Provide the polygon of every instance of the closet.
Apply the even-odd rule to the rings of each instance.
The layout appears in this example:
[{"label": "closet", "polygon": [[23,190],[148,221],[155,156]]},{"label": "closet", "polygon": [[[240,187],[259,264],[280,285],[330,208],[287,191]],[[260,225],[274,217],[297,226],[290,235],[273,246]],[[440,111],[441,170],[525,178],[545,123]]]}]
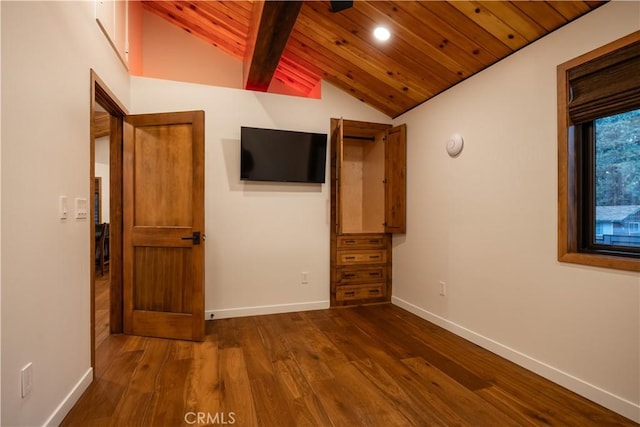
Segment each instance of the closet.
[{"label": "closet", "polygon": [[390,301],[391,294],[392,262],[391,234],[406,232],[406,125],[396,127],[386,124],[364,122],[333,118],[331,122],[331,227],[330,260],[331,306],[337,306]]}]

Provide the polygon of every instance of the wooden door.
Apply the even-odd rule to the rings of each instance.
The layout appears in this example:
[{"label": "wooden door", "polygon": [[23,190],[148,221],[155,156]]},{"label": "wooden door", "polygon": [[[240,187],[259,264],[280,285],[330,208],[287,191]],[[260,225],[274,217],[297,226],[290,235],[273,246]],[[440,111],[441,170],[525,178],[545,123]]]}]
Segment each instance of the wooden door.
[{"label": "wooden door", "polygon": [[385,194],[385,233],[406,233],[406,126],[405,124],[392,128],[386,131],[385,158],[385,181],[386,185]]},{"label": "wooden door", "polygon": [[344,133],[344,127],[343,118],[341,118],[336,121],[336,126],[332,133],[332,145],[335,149],[335,177],[331,177],[335,180],[335,213],[336,217],[335,222],[336,229],[335,232],[339,235],[343,233],[342,228],[343,217],[342,204],[342,187],[343,181],[342,177],[343,155]]},{"label": "wooden door", "polygon": [[204,227],[204,111],[125,116],[124,134],[124,332],[128,334],[190,340],[202,340],[204,336],[204,250],[202,242]]}]

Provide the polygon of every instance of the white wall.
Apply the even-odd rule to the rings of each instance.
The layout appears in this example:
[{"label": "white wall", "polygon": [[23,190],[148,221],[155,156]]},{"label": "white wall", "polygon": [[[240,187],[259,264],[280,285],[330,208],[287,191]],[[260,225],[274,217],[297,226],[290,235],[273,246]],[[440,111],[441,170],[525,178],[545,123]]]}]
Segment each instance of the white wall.
[{"label": "white wall", "polygon": [[147,77],[237,88],[241,88],[243,83],[242,76],[242,61],[229,56],[219,49],[192,35],[152,13],[144,11],[143,16],[142,51],[142,74]]},{"label": "white wall", "polygon": [[[132,78],[132,111],[137,113],[205,109],[206,167],[205,190],[206,226],[206,310],[220,317],[327,307],[329,300],[329,184],[319,185],[246,183],[239,180],[240,148],[240,127],[249,126],[329,133],[330,118],[343,116],[350,119],[389,123],[388,118],[328,84],[323,85],[323,100],[317,100],[144,78]],[[300,285],[302,271],[309,272],[309,284]]]},{"label": "white wall", "polygon": [[[243,87],[243,65],[242,61],[225,53],[224,51],[170,23],[164,19],[150,12],[144,11],[143,16],[142,45],[142,76],[170,80],[202,84],[239,89]],[[269,88],[269,93],[274,93],[301,96],[306,95],[274,79]],[[310,91],[309,97],[320,98],[319,88]]]},{"label": "white wall", "polygon": [[[90,253],[90,220],[58,220],[58,195],[67,195],[71,202],[76,196],[91,199],[89,181],[90,67],[94,69],[123,103],[129,104],[129,76],[95,22],[93,2],[2,2],[2,77],[2,152],[1,156],[2,208],[1,224],[2,236],[1,354],[2,425],[41,425],[48,421],[55,425],[65,415],[68,406],[91,378],[90,359],[90,264],[93,260]],[[33,363],[33,391],[23,400],[20,395],[20,369],[29,362]]]},{"label": "white wall", "polygon": [[[406,236],[394,238],[394,302],[409,309],[640,422],[640,274],[557,263],[557,190],[556,65],[640,29],[640,2],[612,2],[517,53],[395,120],[408,126],[408,223]],[[445,142],[454,132],[464,135],[465,149],[459,158],[451,159],[445,151]],[[439,281],[447,282],[447,297],[439,296]]]}]

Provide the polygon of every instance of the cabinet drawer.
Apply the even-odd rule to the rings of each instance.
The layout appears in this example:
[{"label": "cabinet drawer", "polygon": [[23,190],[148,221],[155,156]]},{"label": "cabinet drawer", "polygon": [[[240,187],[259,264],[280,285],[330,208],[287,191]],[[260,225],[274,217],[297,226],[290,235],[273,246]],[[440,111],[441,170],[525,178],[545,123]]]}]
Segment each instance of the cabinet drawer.
[{"label": "cabinet drawer", "polygon": [[341,249],[354,248],[385,248],[385,235],[341,235],[337,237],[337,247]]},{"label": "cabinet drawer", "polygon": [[386,269],[383,265],[379,267],[369,268],[363,269],[345,268],[338,270],[337,279],[339,283],[349,283],[376,282],[381,281],[386,282]]},{"label": "cabinet drawer", "polygon": [[361,251],[338,251],[338,259],[337,261],[338,265],[372,264],[385,263],[386,261],[386,250],[363,250]]},{"label": "cabinet drawer", "polygon": [[376,298],[385,296],[385,284],[368,284],[366,285],[362,285],[340,286],[336,288],[336,300],[340,301],[344,301]]}]

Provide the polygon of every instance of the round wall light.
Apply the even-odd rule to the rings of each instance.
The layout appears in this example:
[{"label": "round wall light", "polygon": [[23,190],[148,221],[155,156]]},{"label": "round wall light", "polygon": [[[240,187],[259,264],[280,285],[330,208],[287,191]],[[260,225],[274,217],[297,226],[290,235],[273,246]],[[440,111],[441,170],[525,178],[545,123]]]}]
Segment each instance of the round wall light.
[{"label": "round wall light", "polygon": [[387,28],[380,26],[376,28],[375,29],[373,33],[373,34],[376,39],[380,41],[387,41],[390,37],[390,32]]},{"label": "round wall light", "polygon": [[446,144],[446,149],[448,153],[451,157],[456,157],[461,153],[463,146],[463,140],[462,136],[458,134],[453,134]]}]

